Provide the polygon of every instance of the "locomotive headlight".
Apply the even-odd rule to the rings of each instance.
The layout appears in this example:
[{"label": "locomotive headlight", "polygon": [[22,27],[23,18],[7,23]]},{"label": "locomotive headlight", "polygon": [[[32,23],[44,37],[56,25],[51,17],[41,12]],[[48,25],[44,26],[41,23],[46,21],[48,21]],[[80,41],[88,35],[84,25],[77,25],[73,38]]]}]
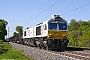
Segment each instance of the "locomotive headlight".
[{"label": "locomotive headlight", "polygon": [[62,36],[64,37],[68,38],[67,37],[66,33],[65,35]]},{"label": "locomotive headlight", "polygon": [[49,34],[49,37],[52,38],[54,36],[51,34]]},{"label": "locomotive headlight", "polygon": [[52,35],[51,33],[50,36]]},{"label": "locomotive headlight", "polygon": [[65,35],[63,35],[64,38],[68,38],[67,37],[66,33]]},{"label": "locomotive headlight", "polygon": [[51,33],[49,36],[53,36]]},{"label": "locomotive headlight", "polygon": [[56,35],[59,36],[59,34]]},{"label": "locomotive headlight", "polygon": [[67,34],[66,37],[68,37]]}]

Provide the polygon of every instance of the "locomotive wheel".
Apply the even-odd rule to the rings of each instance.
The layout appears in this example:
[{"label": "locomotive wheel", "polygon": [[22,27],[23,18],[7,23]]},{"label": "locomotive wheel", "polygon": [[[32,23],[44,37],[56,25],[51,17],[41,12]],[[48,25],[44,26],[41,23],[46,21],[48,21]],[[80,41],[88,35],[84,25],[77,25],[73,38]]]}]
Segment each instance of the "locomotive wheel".
[{"label": "locomotive wheel", "polygon": [[40,42],[36,41],[36,44],[37,48],[40,48]]},{"label": "locomotive wheel", "polygon": [[47,39],[47,43],[45,44],[46,50],[49,50],[50,49],[49,44]]},{"label": "locomotive wheel", "polygon": [[41,49],[43,49],[43,44],[41,42],[39,45],[40,50]]},{"label": "locomotive wheel", "polygon": [[40,48],[39,44],[37,44],[37,48]]},{"label": "locomotive wheel", "polygon": [[48,47],[49,46],[46,46],[46,50],[49,50]]}]

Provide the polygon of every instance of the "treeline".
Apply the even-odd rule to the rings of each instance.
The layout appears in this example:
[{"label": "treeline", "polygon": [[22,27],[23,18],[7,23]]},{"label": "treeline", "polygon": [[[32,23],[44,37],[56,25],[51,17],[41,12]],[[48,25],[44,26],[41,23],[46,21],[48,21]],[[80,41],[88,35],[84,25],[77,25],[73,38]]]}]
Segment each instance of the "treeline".
[{"label": "treeline", "polygon": [[69,46],[83,47],[90,47],[90,20],[86,21],[82,21],[82,20],[77,21],[74,19],[72,19],[68,26],[69,33],[68,31]]},{"label": "treeline", "polygon": [[0,19],[0,40],[4,40],[5,39],[5,35],[7,35],[6,24],[7,26],[8,22],[2,19]]},{"label": "treeline", "polygon": [[6,21],[2,19],[0,19],[0,54],[4,53],[6,50],[5,48],[4,50],[2,43],[4,42],[1,42],[5,39],[5,35],[7,35],[6,25],[8,24],[7,21]]}]

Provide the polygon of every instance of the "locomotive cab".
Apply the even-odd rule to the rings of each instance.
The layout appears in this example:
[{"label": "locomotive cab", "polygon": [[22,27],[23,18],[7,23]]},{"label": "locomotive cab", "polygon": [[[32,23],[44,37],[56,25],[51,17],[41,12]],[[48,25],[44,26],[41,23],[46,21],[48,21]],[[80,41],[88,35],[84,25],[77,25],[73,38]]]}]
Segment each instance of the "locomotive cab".
[{"label": "locomotive cab", "polygon": [[59,49],[62,50],[66,49],[67,45],[69,41],[67,40],[68,28],[66,20],[65,20],[60,17],[58,16],[60,15],[55,15],[52,19],[48,21],[48,35],[47,36],[48,42],[47,42],[49,47],[52,49],[59,50]]},{"label": "locomotive cab", "polygon": [[49,38],[54,39],[62,39],[66,37],[67,37],[68,31],[68,27],[67,29],[68,25],[67,27],[67,22],[63,19],[61,17],[57,17],[52,19],[48,22],[48,39],[51,39]]}]

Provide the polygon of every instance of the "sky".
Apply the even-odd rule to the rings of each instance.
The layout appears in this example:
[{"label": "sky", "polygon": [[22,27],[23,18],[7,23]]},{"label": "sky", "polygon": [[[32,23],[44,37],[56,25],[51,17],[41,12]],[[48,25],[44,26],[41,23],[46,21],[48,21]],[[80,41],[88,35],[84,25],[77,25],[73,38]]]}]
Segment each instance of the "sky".
[{"label": "sky", "polygon": [[13,32],[15,32],[15,27],[18,26],[23,26],[23,29],[26,29],[27,27],[31,27],[36,25],[47,20],[51,19],[52,17],[52,15],[57,14],[61,16],[63,18],[69,23],[70,23],[71,19],[76,19],[76,21],[83,20],[81,21],[86,21],[90,20],[90,0],[0,0],[0,19],[3,19],[8,22],[8,24],[6,30],[9,26],[9,37],[13,35]]}]

